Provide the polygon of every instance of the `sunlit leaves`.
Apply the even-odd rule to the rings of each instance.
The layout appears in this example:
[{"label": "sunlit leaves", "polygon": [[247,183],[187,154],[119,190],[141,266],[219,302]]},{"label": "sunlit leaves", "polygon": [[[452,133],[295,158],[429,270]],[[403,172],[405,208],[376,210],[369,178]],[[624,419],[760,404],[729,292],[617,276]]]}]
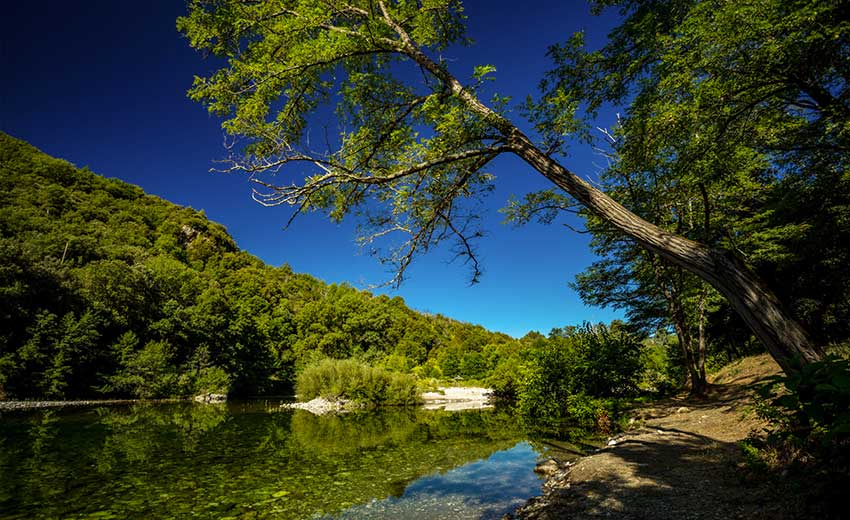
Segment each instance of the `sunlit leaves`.
[{"label": "sunlit leaves", "polygon": [[[261,185],[254,198],[267,205],[289,204],[295,211],[320,210],[337,222],[352,212],[362,217],[360,241],[395,268],[397,283],[413,254],[451,237],[471,259],[470,239],[479,233],[472,228],[473,213],[459,210],[464,200],[476,198],[489,191],[490,177],[479,171],[496,155],[492,122],[483,121],[437,71],[413,62],[414,56],[464,42],[463,9],[457,0],[354,2],[305,0],[244,3],[234,1],[212,2],[197,0],[189,5],[189,14],[177,22],[194,48],[227,58],[227,66],[207,77],[198,79],[188,95],[224,119],[223,128],[235,138],[228,171],[245,170]],[[472,92],[495,68],[485,65],[474,69]],[[295,174],[291,185],[268,174]],[[440,60],[433,61],[436,69],[445,66]],[[499,99],[498,108],[503,109],[507,99]]]}]

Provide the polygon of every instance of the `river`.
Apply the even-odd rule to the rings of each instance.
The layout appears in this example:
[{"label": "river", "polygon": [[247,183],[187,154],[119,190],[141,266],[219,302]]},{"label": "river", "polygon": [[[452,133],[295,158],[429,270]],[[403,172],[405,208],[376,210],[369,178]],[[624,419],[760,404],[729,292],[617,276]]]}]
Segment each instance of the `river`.
[{"label": "river", "polygon": [[280,410],[280,401],[253,401],[211,405],[191,403],[153,404],[10,412],[0,414],[0,519],[51,518],[121,519],[129,518],[302,519],[485,519],[498,518],[541,491],[542,480],[532,471],[538,461],[551,455],[545,444],[529,440],[510,411],[494,409],[453,412],[420,409],[390,409],[318,417],[301,410]]}]

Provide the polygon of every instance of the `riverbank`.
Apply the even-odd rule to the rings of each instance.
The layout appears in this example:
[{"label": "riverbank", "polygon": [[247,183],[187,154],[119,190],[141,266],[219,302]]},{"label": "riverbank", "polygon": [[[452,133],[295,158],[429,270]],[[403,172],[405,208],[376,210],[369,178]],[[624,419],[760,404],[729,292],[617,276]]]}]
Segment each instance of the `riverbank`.
[{"label": "riverbank", "polygon": [[765,483],[744,478],[743,454],[737,443],[765,425],[754,414],[752,396],[754,383],[779,372],[779,368],[768,355],[762,355],[741,360],[723,369],[713,378],[711,391],[706,399],[672,398],[635,409],[630,430],[611,439],[606,447],[571,464],[561,464],[550,473],[541,496],[532,499],[515,513],[512,518],[534,520],[563,518],[578,519],[714,519],[753,518],[795,519],[793,497],[785,496]]},{"label": "riverbank", "polygon": [[160,403],[179,402],[189,400],[190,399],[123,399],[101,400],[48,401],[43,400],[0,401],[0,411],[28,410],[48,408],[63,408],[87,406],[100,406],[121,405],[141,403]]},{"label": "riverbank", "polygon": [[[440,409],[450,411],[481,409],[492,407],[490,400],[493,391],[487,388],[473,387],[439,387],[437,391],[420,393],[423,408],[430,410]],[[316,415],[322,415],[328,413],[344,413],[361,407],[356,403],[346,400],[328,400],[321,397],[317,397],[309,401],[303,402],[283,403],[281,409],[298,409],[307,411]]]},{"label": "riverbank", "polygon": [[492,389],[479,387],[439,387],[437,391],[422,393],[420,397],[422,398],[424,408],[429,409],[440,409],[450,411],[455,411],[487,408],[492,407],[490,400],[493,392]]},{"label": "riverbank", "polygon": [[[475,387],[440,387],[436,392],[424,392],[421,396],[425,409],[442,409],[453,411],[488,408],[490,404],[491,389]],[[187,401],[193,398],[175,399],[116,399],[59,401],[39,400],[20,400],[0,401],[0,412],[18,410],[29,410],[47,408],[63,408],[87,406],[98,406],[121,405],[143,403],[163,403]],[[285,403],[281,408],[304,409],[315,414],[322,414],[332,412],[340,412],[349,409],[344,401],[331,402],[320,398],[304,403]],[[194,398],[197,402],[223,402],[227,397],[214,394],[205,394]],[[216,399],[201,399],[210,396],[218,397]]]}]

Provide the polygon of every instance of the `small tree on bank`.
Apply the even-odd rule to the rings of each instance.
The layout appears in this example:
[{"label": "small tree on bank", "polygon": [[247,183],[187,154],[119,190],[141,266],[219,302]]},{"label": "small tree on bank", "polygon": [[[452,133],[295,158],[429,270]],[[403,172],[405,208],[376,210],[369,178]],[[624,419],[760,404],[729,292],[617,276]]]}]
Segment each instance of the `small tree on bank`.
[{"label": "small tree on bank", "polygon": [[[589,211],[645,249],[707,281],[723,295],[786,371],[792,370],[795,357],[804,363],[820,359],[823,354],[762,281],[734,255],[661,228],[643,219],[574,174],[553,158],[567,133],[575,129],[574,104],[567,91],[554,89],[534,111],[532,118],[548,126],[538,146],[504,115],[507,99],[495,97],[489,106],[479,99],[480,86],[492,67],[476,66],[471,83],[463,85],[434,54],[464,39],[462,7],[457,0],[415,2],[314,0],[250,2],[235,0],[193,0],[189,15],[177,21],[193,47],[228,59],[228,65],[207,78],[197,78],[189,97],[206,104],[213,113],[226,117],[223,127],[230,134],[245,140],[238,152],[235,141],[228,171],[246,171],[259,186],[254,198],[267,205],[289,204],[298,211],[321,210],[338,220],[353,212],[363,218],[362,244],[376,248],[393,236],[403,237],[382,258],[395,266],[397,284],[415,255],[453,238],[461,254],[469,260],[474,281],[480,273],[472,242],[479,235],[474,214],[464,209],[463,200],[485,195],[494,179],[483,170],[498,154],[515,154]],[[323,105],[334,105],[340,134],[320,136],[308,133],[308,121],[323,113]],[[277,183],[270,177],[286,168],[301,167],[301,184]]]}]

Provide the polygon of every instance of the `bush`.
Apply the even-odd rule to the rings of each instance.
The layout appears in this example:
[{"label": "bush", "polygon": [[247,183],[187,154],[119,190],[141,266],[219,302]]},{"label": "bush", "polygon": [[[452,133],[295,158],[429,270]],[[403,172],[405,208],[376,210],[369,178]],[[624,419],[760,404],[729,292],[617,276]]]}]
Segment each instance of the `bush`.
[{"label": "bush", "polygon": [[443,377],[443,373],[438,363],[435,359],[431,358],[424,363],[418,366],[413,369],[413,374],[420,378],[426,378],[439,379]]},{"label": "bush", "polygon": [[576,380],[574,386],[580,391],[596,397],[628,396],[635,393],[642,372],[641,353],[641,343],[639,338],[615,322],[610,326],[585,324],[567,338],[568,346],[574,353],[574,361],[573,376]]},{"label": "bush", "polygon": [[850,361],[834,356],[827,356],[824,360],[806,365],[790,375],[774,376],[759,388],[760,401],[758,408],[759,415],[771,422],[773,429],[770,434],[771,439],[790,443],[795,447],[814,454],[827,454],[831,457],[836,449],[843,450],[845,457],[850,441]]},{"label": "bush", "polygon": [[199,371],[193,385],[194,389],[194,393],[199,394],[209,393],[222,394],[228,394],[231,386],[231,377],[225,370],[219,367],[211,366],[203,368]]},{"label": "bush", "polygon": [[[126,354],[120,370],[114,375],[110,377],[110,383],[114,389],[126,392],[135,397],[144,399],[168,397],[180,394],[178,387],[178,374],[172,361],[173,349],[169,343],[162,341],[150,341],[142,349],[136,352]],[[126,341],[126,336],[121,338]]]},{"label": "bush", "polygon": [[585,427],[598,426],[603,415],[606,425],[612,421],[601,398],[632,395],[636,390],[642,371],[639,339],[621,327],[585,324],[581,327],[555,330],[548,339],[538,338],[519,356],[520,362],[514,360],[499,366],[490,380],[499,394],[516,393],[517,408],[523,416],[547,427],[555,427],[562,423]]},{"label": "bush", "polygon": [[684,383],[685,374],[681,363],[677,363],[676,355],[678,347],[676,338],[659,333],[655,336],[644,340],[641,352],[642,375],[638,387],[643,391],[660,395],[664,395],[672,393]]},{"label": "bush", "polygon": [[397,373],[374,367],[353,359],[325,359],[308,366],[296,377],[296,392],[300,400],[307,401],[320,396],[331,400],[344,399],[367,405],[411,405],[419,402],[415,376]]},{"label": "bush", "polygon": [[755,478],[769,477],[786,494],[794,496],[796,502],[804,505],[799,517],[812,518],[843,518],[846,505],[846,484],[850,478],[850,361],[831,355],[820,361],[801,367],[793,374],[772,377],[758,389],[757,414],[771,423],[766,436],[752,436],[742,443],[746,466]]},{"label": "bush", "polygon": [[568,397],[565,404],[567,417],[575,424],[584,428],[591,428],[595,427],[602,417],[607,414],[601,400],[582,394],[573,394]]},{"label": "bush", "polygon": [[497,365],[485,382],[486,386],[492,389],[495,397],[502,399],[515,399],[517,398],[522,376],[518,368],[521,364],[518,355],[510,358],[504,359]]}]

